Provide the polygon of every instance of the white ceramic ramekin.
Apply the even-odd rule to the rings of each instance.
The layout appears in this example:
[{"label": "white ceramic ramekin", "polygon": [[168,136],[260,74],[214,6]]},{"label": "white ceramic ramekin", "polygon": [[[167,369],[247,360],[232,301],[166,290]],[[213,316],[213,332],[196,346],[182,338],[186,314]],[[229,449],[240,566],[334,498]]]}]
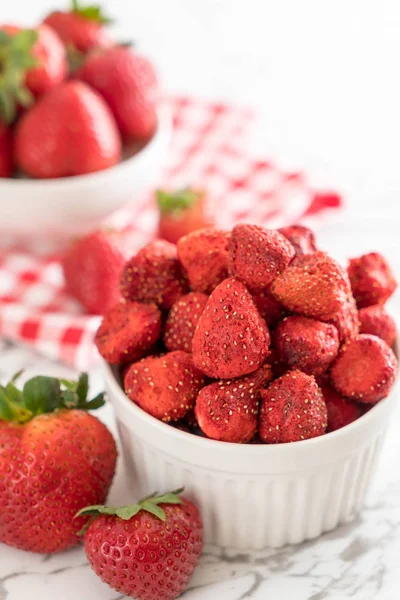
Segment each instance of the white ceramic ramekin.
[{"label": "white ceramic ramekin", "polygon": [[128,399],[120,385],[115,371],[105,363],[104,368],[108,396],[115,409],[130,485],[135,497],[185,486],[185,493],[197,502],[203,515],[206,542],[241,549],[259,549],[297,543],[314,538],[342,523],[351,521],[360,510],[378,458],[390,417],[396,404],[397,385],[388,397],[355,422],[340,430],[314,439],[289,444],[273,445],[240,445],[215,441],[182,432],[153,418]]}]

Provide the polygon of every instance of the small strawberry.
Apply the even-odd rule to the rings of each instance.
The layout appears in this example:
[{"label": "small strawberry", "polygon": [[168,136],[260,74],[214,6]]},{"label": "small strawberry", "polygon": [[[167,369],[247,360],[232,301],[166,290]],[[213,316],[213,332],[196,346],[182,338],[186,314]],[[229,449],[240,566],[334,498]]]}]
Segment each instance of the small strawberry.
[{"label": "small strawberry", "polygon": [[63,12],[59,10],[51,13],[45,18],[44,22],[55,30],[65,45],[68,49],[72,48],[80,52],[85,53],[95,48],[107,47],[112,44],[111,40],[106,30],[106,26],[111,20],[104,16],[99,6],[80,6],[78,0],[72,0],[72,10]]},{"label": "small strawberry", "polygon": [[130,399],[148,413],[158,419],[166,422],[180,420],[194,406],[197,395],[204,384],[203,374],[197,369],[193,363],[191,355],[181,351],[174,351],[161,356],[153,356],[145,358],[131,366],[125,374],[124,383],[125,390]]},{"label": "small strawberry", "polygon": [[12,140],[12,136],[11,129],[0,119],[0,177],[11,177],[13,172]]},{"label": "small strawberry", "polygon": [[146,141],[151,138],[157,128],[157,114],[158,84],[156,74],[153,67],[147,59],[133,52],[129,47],[116,46],[93,53],[88,56],[82,67],[74,75],[85,82],[100,94],[108,104],[115,118],[123,138],[128,141]]},{"label": "small strawberry", "polygon": [[135,239],[130,232],[111,230],[98,230],[84,236],[71,244],[61,260],[67,291],[79,301],[89,313],[102,314],[120,299],[120,294],[118,289],[119,281],[125,262],[132,254],[136,247]]},{"label": "small strawberry", "polygon": [[173,600],[179,596],[187,586],[200,557],[203,545],[203,526],[200,513],[195,504],[184,498],[178,497],[182,490],[178,490],[161,496],[152,495],[135,504],[119,508],[100,506],[90,506],[80,511],[79,516],[90,516],[91,520],[85,532],[84,543],[86,554],[95,573],[106,583],[123,595],[142,600]]},{"label": "small strawberry", "polygon": [[261,391],[261,401],[259,434],[264,443],[281,443],[294,442],[319,436],[325,433],[327,425],[327,408],[320,389],[315,381],[314,377],[295,370],[289,372],[272,382],[267,389]]},{"label": "small strawberry", "polygon": [[205,192],[194,190],[190,188],[185,188],[174,193],[160,190],[157,191],[156,197],[160,213],[160,217],[158,235],[162,238],[172,243],[177,243],[180,238],[194,231],[208,227],[212,225],[210,219],[206,216],[205,209]]},{"label": "small strawberry", "polygon": [[330,323],[335,326],[338,331],[340,343],[342,343],[348,339],[356,336],[359,332],[359,318],[356,303],[351,293],[349,293],[343,300],[339,309],[333,317],[329,319]]},{"label": "small strawberry", "polygon": [[210,228],[197,231],[187,235],[180,239],[177,245],[178,257],[184,268],[192,290],[207,293],[211,293],[222,281],[228,277],[228,258],[230,233],[216,229]]},{"label": "small strawberry", "polygon": [[339,337],[337,329],[331,324],[300,316],[291,316],[286,318],[277,325],[273,337],[274,346],[277,350],[281,360],[291,368],[300,370],[310,375],[319,375],[326,371],[331,363],[337,355],[339,350]]},{"label": "small strawberry", "polygon": [[159,339],[161,330],[161,313],[155,305],[149,304],[142,304],[135,302],[120,302],[108,309],[96,334],[95,341],[97,348],[104,359],[113,364],[121,364],[136,361],[145,356]]},{"label": "small strawberry", "polygon": [[263,290],[281,273],[285,270],[295,255],[295,250],[287,238],[275,230],[270,230],[254,225],[240,224],[233,228],[230,241],[229,258],[229,269],[231,274],[244,283],[254,292]]},{"label": "small strawberry", "polygon": [[163,338],[166,348],[170,351],[179,350],[191,352],[192,348],[192,340],[197,323],[205,307],[208,300],[208,296],[199,292],[192,292],[176,300],[169,313],[165,324]]},{"label": "small strawberry", "polygon": [[157,240],[148,244],[143,248],[126,263],[121,276],[120,285],[122,296],[128,300],[143,302],[153,302],[164,309],[169,310],[176,300],[189,291],[178,260],[176,246],[163,240]]},{"label": "small strawberry", "polygon": [[232,277],[223,281],[212,293],[202,314],[199,319],[192,343],[194,364],[207,376],[218,379],[229,379],[243,376],[259,369],[269,353],[270,337],[267,325],[260,315],[247,288],[239,281]]},{"label": "small strawberry", "polygon": [[286,270],[273,281],[271,291],[274,298],[290,311],[321,320],[327,320],[335,316],[342,306],[344,301],[350,293],[350,286],[346,272],[336,261],[323,252],[316,252],[312,254],[297,256]]},{"label": "small strawberry", "polygon": [[342,347],[330,370],[331,381],[335,389],[343,395],[363,403],[370,403],[375,404],[388,395],[395,380],[397,369],[397,360],[393,352],[385,342],[376,336],[365,334],[361,334],[347,341]]},{"label": "small strawberry", "polygon": [[327,432],[331,432],[341,428],[351,423],[359,418],[362,414],[362,407],[357,403],[342,396],[333,388],[329,385],[324,385],[320,387],[327,406],[328,416],[328,421]]},{"label": "small strawberry", "polygon": [[311,254],[317,251],[316,243],[314,233],[309,228],[299,225],[291,225],[293,226],[283,227],[277,230],[287,238],[295,249],[297,255]]},{"label": "small strawberry", "polygon": [[113,118],[102,98],[82,82],[71,81],[62,84],[45,96],[28,112],[24,114],[17,126],[15,140],[15,155],[18,165],[28,176],[41,178],[52,178],[86,174],[111,167],[119,161],[121,153],[121,141]]},{"label": "small strawberry", "polygon": [[365,334],[371,334],[379,337],[385,341],[390,347],[393,345],[396,338],[396,334],[397,330],[395,321],[386,311],[382,305],[371,305],[360,310],[358,314],[360,325],[360,333]]},{"label": "small strawberry", "polygon": [[377,304],[383,305],[394,292],[397,287],[397,283],[390,267],[382,255],[376,252],[372,252],[350,260],[348,268],[348,272],[354,297],[359,308]]},{"label": "small strawberry", "polygon": [[261,316],[267,322],[268,326],[273,327],[282,319],[285,313],[285,309],[273,298],[269,292],[265,290],[253,295],[253,299]]},{"label": "small strawberry", "polygon": [[265,365],[256,372],[239,379],[229,380],[221,380],[202,388],[197,398],[195,408],[195,414],[200,427],[207,437],[217,440],[236,443],[246,443],[252,439],[258,428],[258,418],[260,394],[260,389],[272,379],[272,370],[269,365]]},{"label": "small strawberry", "polygon": [[104,403],[102,394],[90,401],[86,400],[88,389],[88,378],[84,373],[77,382],[63,381],[50,377],[37,376],[26,382],[22,391],[17,389],[14,380],[0,390],[0,542],[25,550],[43,553],[52,553],[64,550],[79,543],[78,533],[87,518],[72,519],[77,511],[90,503],[105,502],[114,474],[117,454],[114,440],[107,427],[86,411],[98,408]]}]

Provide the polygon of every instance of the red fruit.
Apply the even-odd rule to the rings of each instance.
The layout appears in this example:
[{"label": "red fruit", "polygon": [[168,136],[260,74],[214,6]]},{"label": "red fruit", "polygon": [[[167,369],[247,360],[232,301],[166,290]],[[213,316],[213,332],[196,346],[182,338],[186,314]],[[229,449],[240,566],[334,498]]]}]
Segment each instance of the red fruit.
[{"label": "red fruit", "polygon": [[358,314],[360,323],[360,333],[365,334],[372,334],[384,340],[390,347],[393,345],[396,338],[396,324],[393,318],[388,314],[383,306],[379,305],[373,305],[361,309]]},{"label": "red fruit", "polygon": [[266,291],[262,291],[257,294],[253,294],[253,299],[261,316],[262,316],[270,327],[274,327],[283,317],[285,313],[284,308]]},{"label": "red fruit", "polygon": [[102,15],[100,7],[96,6],[79,7],[77,1],[73,1],[73,9],[68,12],[55,11],[47,16],[44,22],[55,30],[68,49],[72,47],[81,52],[85,53],[94,48],[107,47],[112,43],[105,26],[110,20]]},{"label": "red fruit", "polygon": [[266,287],[281,273],[285,270],[295,255],[295,250],[288,240],[276,230],[270,230],[254,225],[239,224],[233,228],[230,241],[229,258],[229,269],[231,274],[244,283],[253,291],[259,291]]},{"label": "red fruit", "polygon": [[383,305],[393,293],[397,287],[397,283],[390,267],[382,255],[374,252],[350,260],[348,269],[352,290],[358,307],[361,308],[377,304]]},{"label": "red fruit", "polygon": [[185,236],[178,241],[177,247],[179,259],[185,270],[192,290],[207,293],[211,293],[222,281],[228,277],[228,254],[230,233],[221,230],[209,228],[194,232]]},{"label": "red fruit", "polygon": [[192,348],[192,340],[196,327],[198,321],[205,307],[208,300],[208,296],[199,292],[192,292],[176,300],[170,311],[165,324],[163,338],[165,346],[169,351],[180,350],[191,352]]},{"label": "red fruit", "polygon": [[327,320],[335,316],[343,305],[344,300],[348,297],[350,290],[349,282],[345,270],[333,259],[323,252],[314,252],[316,253],[296,257],[288,268],[273,281],[271,288],[272,296],[289,310],[316,319]]},{"label": "red fruit", "polygon": [[176,246],[162,240],[157,240],[148,244],[127,262],[121,275],[120,288],[122,296],[128,300],[144,302],[153,302],[168,311],[174,303],[178,299],[188,291],[188,287],[178,260]]},{"label": "red fruit", "polygon": [[309,228],[299,225],[291,225],[293,226],[284,227],[277,230],[287,238],[295,249],[297,255],[311,254],[317,251],[315,236],[313,232]]},{"label": "red fruit", "polygon": [[157,201],[160,213],[160,217],[158,233],[159,237],[164,239],[172,243],[177,243],[180,238],[194,231],[208,227],[212,225],[211,221],[206,214],[205,203],[206,197],[204,191],[197,191],[189,188],[185,188],[174,193],[166,192],[161,190],[157,191]]},{"label": "red fruit", "polygon": [[11,177],[13,170],[12,143],[12,137],[11,130],[0,120],[0,177]]},{"label": "red fruit", "polygon": [[96,334],[95,341],[98,350],[105,360],[113,364],[121,364],[136,361],[145,356],[158,340],[161,330],[161,313],[155,305],[132,302],[126,302],[116,304],[108,309]]},{"label": "red fruit", "polygon": [[258,418],[260,394],[260,389],[272,379],[272,370],[269,365],[265,365],[256,372],[242,378],[233,380],[221,380],[204,387],[200,392],[197,398],[195,408],[195,414],[201,429],[207,437],[217,440],[236,443],[246,443],[252,439],[258,428]]},{"label": "red fruit", "polygon": [[281,321],[276,328],[273,336],[274,346],[277,350],[281,360],[291,368],[300,370],[308,374],[317,376],[325,372],[338,353],[339,347],[339,333],[333,325],[301,316],[290,316]]},{"label": "red fruit", "polygon": [[38,29],[38,38],[33,48],[32,53],[37,62],[37,66],[30,69],[26,74],[26,85],[35,96],[45,94],[58,85],[66,78],[68,69],[66,55],[64,47],[58,35],[52,28],[42,24]]},{"label": "red fruit", "polygon": [[229,379],[243,376],[260,368],[269,353],[270,335],[266,324],[259,314],[251,296],[244,284],[232,277],[222,282],[211,295],[197,325],[192,344],[194,364],[209,377],[221,379]]},{"label": "red fruit", "polygon": [[52,553],[62,551],[79,543],[78,533],[88,518],[72,519],[77,510],[85,506],[104,502],[114,475],[117,453],[114,439],[106,427],[86,410],[97,408],[104,403],[101,395],[89,403],[86,399],[87,389],[87,375],[82,375],[78,383],[69,382],[69,389],[61,389],[59,380],[48,377],[36,377],[27,382],[20,393],[11,382],[0,399],[0,526],[0,541],[24,550],[43,553]]},{"label": "red fruit", "polygon": [[362,407],[358,404],[342,396],[333,388],[329,385],[324,385],[321,388],[326,404],[328,413],[328,423],[327,432],[331,432],[341,428],[351,423],[359,418],[362,414]]},{"label": "red fruit", "polygon": [[163,356],[156,356],[144,358],[140,362],[132,364],[125,376],[124,383],[125,390],[130,399],[151,415],[158,419],[166,422],[180,420],[194,406],[197,395],[204,384],[204,378],[202,374],[194,365],[190,355],[181,351],[167,353]]},{"label": "red fruit", "polygon": [[119,161],[121,152],[121,143],[115,123],[109,110],[101,98],[87,86],[79,82],[70,81],[60,85],[42,98],[38,102],[29,112],[25,113],[17,125],[15,141],[15,154],[18,165],[29,176],[41,178],[51,178],[85,174],[105,169],[114,165]]},{"label": "red fruit", "polygon": [[281,443],[294,442],[319,436],[325,433],[327,425],[327,408],[320,389],[315,381],[314,377],[295,370],[287,373],[275,381],[266,389],[261,391],[261,401],[259,434],[264,443]]},{"label": "red fruit", "polygon": [[200,513],[196,506],[187,499],[177,497],[178,491],[157,497],[153,495],[137,504],[115,509],[108,507],[89,507],[81,513],[93,516],[85,535],[84,542],[86,554],[95,573],[106,583],[123,595],[142,600],[173,600],[183,592],[187,585],[199,560],[203,545],[203,527]]},{"label": "red fruit", "polygon": [[384,341],[374,335],[362,334],[347,341],[342,347],[330,370],[331,380],[335,389],[345,396],[364,403],[376,403],[387,396],[395,380],[397,369],[397,361],[393,352]]},{"label": "red fruit", "polygon": [[359,332],[359,320],[357,308],[355,301],[352,295],[350,294],[343,300],[340,310],[328,321],[338,329],[340,343],[342,343],[348,339],[356,336]]},{"label": "red fruit", "polygon": [[126,140],[147,140],[153,136],[157,126],[157,114],[158,84],[156,75],[153,67],[147,59],[134,53],[128,47],[116,46],[109,49],[89,55],[82,67],[76,72],[76,76],[101,94],[111,109],[120,130],[122,137]]},{"label": "red fruit", "polygon": [[102,314],[120,299],[118,286],[123,267],[126,261],[132,254],[136,246],[135,241],[131,233],[108,230],[99,230],[85,236],[73,243],[62,258],[62,265],[67,291],[79,301],[90,313]]}]

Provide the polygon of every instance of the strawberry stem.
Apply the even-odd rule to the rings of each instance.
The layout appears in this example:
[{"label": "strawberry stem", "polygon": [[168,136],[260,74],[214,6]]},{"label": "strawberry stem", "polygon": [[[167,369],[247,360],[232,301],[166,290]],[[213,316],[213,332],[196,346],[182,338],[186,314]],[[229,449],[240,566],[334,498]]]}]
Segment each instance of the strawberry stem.
[{"label": "strawberry stem", "polygon": [[161,214],[181,213],[192,207],[201,199],[203,192],[194,190],[188,187],[174,192],[168,192],[161,190],[156,190],[156,198]]}]

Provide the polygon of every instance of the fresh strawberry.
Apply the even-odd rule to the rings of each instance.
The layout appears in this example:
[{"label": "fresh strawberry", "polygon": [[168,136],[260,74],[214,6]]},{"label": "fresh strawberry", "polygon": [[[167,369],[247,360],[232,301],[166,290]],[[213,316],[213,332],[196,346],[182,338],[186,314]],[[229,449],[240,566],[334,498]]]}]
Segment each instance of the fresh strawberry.
[{"label": "fresh strawberry", "polygon": [[277,350],[281,360],[291,368],[300,370],[310,375],[319,375],[326,371],[333,360],[337,355],[339,350],[339,337],[337,329],[331,324],[300,316],[291,316],[286,318],[277,325],[273,337],[274,346]]},{"label": "fresh strawberry", "polygon": [[315,253],[296,257],[288,268],[272,282],[271,291],[274,298],[290,311],[317,319],[327,320],[335,316],[350,293],[350,286],[346,272],[336,261],[323,252]]},{"label": "fresh strawberry", "polygon": [[376,336],[365,334],[361,334],[356,337],[347,341],[342,347],[330,370],[332,384],[342,395],[364,403],[376,403],[387,396],[395,380],[397,369],[397,360],[393,352],[385,342]]},{"label": "fresh strawberry", "polygon": [[192,348],[192,340],[197,323],[205,307],[208,300],[208,296],[199,292],[192,292],[176,300],[170,311],[165,324],[163,338],[166,348],[170,351],[179,350],[191,352]]},{"label": "fresh strawberry", "polygon": [[151,349],[160,337],[161,329],[161,313],[155,305],[149,304],[142,304],[135,302],[119,302],[107,310],[96,334],[95,341],[97,348],[104,359],[113,364],[121,364],[139,360]]},{"label": "fresh strawberry", "polygon": [[395,321],[386,311],[382,305],[371,305],[360,310],[358,314],[360,325],[360,333],[371,334],[379,337],[385,341],[390,347],[393,345],[396,338],[396,332],[397,330]]},{"label": "fresh strawberry", "polygon": [[259,369],[269,352],[270,337],[267,325],[260,315],[247,288],[239,281],[232,277],[223,281],[212,293],[202,314],[199,319],[192,343],[194,364],[209,377],[220,379],[229,379],[243,376]]},{"label": "fresh strawberry", "polygon": [[50,13],[43,22],[55,30],[67,48],[68,49],[72,48],[84,53],[95,48],[102,48],[110,46],[112,42],[106,30],[106,26],[111,20],[104,16],[99,6],[80,6],[77,0],[72,0],[72,10],[67,12],[57,11]]},{"label": "fresh strawberry", "polygon": [[294,442],[319,436],[325,433],[327,425],[327,408],[320,389],[313,376],[307,375],[302,372],[294,370],[287,373],[270,384],[268,388],[261,391],[260,425],[259,431],[262,441],[266,443],[281,443]]},{"label": "fresh strawberry", "polygon": [[229,243],[230,233],[221,230],[209,228],[194,232],[185,236],[178,241],[177,247],[179,259],[185,270],[192,290],[207,293],[211,293],[224,279],[228,277],[228,259]]},{"label": "fresh strawberry", "polygon": [[11,177],[13,172],[12,139],[12,135],[11,130],[0,118],[0,177]]},{"label": "fresh strawberry", "polygon": [[72,519],[76,512],[85,506],[105,501],[114,474],[117,455],[114,439],[106,427],[86,411],[100,407],[104,403],[102,393],[91,401],[87,400],[88,383],[87,376],[83,373],[78,382],[60,381],[51,377],[35,377],[25,383],[22,391],[18,391],[13,381],[0,390],[0,542],[25,550],[43,553],[52,553],[65,550],[79,542],[78,532],[88,518]]},{"label": "fresh strawberry", "polygon": [[158,419],[166,422],[180,420],[193,407],[198,393],[204,384],[203,374],[196,368],[190,354],[180,351],[174,351],[161,356],[151,356],[131,365],[126,374],[124,380],[125,390],[130,399],[151,415]]},{"label": "fresh strawberry", "polygon": [[60,85],[45,96],[28,112],[24,114],[17,126],[15,141],[15,154],[18,165],[27,175],[40,178],[52,178],[86,174],[111,167],[119,161],[121,153],[121,141],[113,118],[102,98],[81,82],[71,81]]},{"label": "fresh strawberry", "polygon": [[339,311],[328,321],[338,329],[340,343],[342,343],[348,339],[356,336],[359,332],[359,318],[356,303],[351,293],[350,292],[342,302]]},{"label": "fresh strawberry", "polygon": [[322,385],[321,390],[327,407],[328,415],[328,421],[327,432],[331,432],[341,428],[351,423],[359,418],[362,414],[362,407],[357,403],[342,396],[333,388],[329,385]]},{"label": "fresh strawberry", "polygon": [[244,283],[253,291],[260,291],[269,286],[276,276],[284,271],[295,255],[295,249],[286,238],[276,230],[270,230],[254,225],[240,224],[233,228],[230,241],[229,258],[229,269],[231,274]]},{"label": "fresh strawberry", "polygon": [[74,75],[97,91],[105,100],[113,113],[120,130],[122,137],[126,140],[146,141],[151,138],[157,128],[157,114],[158,84],[156,74],[153,67],[147,59],[133,52],[129,47],[116,46],[89,55],[84,64]]},{"label": "fresh strawberry", "polygon": [[397,283],[390,267],[382,255],[376,252],[372,252],[350,260],[348,268],[348,272],[354,297],[359,308],[363,308],[372,305],[379,304],[383,305],[393,293],[397,287]]},{"label": "fresh strawberry", "polygon": [[67,291],[78,300],[90,312],[96,314],[102,314],[120,299],[118,286],[123,267],[126,261],[132,254],[136,246],[135,239],[130,232],[111,230],[98,230],[83,237],[72,243],[62,258],[62,265]]},{"label": "fresh strawberry", "polygon": [[316,243],[314,233],[307,227],[299,225],[291,225],[293,226],[284,227],[277,230],[287,238],[295,249],[297,255],[311,254],[317,251]]},{"label": "fresh strawberry", "polygon": [[178,260],[176,246],[163,240],[157,240],[148,244],[143,248],[127,262],[123,270],[120,282],[120,288],[123,297],[129,300],[143,302],[153,302],[168,311],[174,303],[178,299],[188,291],[188,287]]},{"label": "fresh strawberry", "polygon": [[207,437],[217,440],[236,443],[246,443],[252,439],[258,428],[258,417],[260,394],[260,389],[272,379],[272,368],[268,365],[264,365],[258,371],[242,378],[233,380],[221,380],[204,387],[200,392],[197,398],[195,408],[195,414],[200,427]]},{"label": "fresh strawberry", "polygon": [[261,316],[262,316],[270,327],[274,327],[283,317],[285,313],[285,309],[274,299],[268,291],[262,291],[257,294],[253,294],[253,299]]},{"label": "fresh strawberry", "polygon": [[180,238],[194,231],[208,227],[212,225],[211,221],[207,216],[205,210],[205,192],[191,189],[192,188],[185,188],[174,193],[158,190],[156,196],[160,214],[159,228],[158,233],[160,237],[172,243],[177,243]]},{"label": "fresh strawberry", "polygon": [[84,543],[86,554],[95,573],[106,583],[123,595],[142,600],[173,600],[179,596],[187,586],[200,557],[203,545],[203,526],[200,513],[195,504],[178,495],[182,489],[162,496],[153,495],[146,498],[137,504],[116,508],[100,506],[89,506],[78,514],[92,517],[85,534]]}]

